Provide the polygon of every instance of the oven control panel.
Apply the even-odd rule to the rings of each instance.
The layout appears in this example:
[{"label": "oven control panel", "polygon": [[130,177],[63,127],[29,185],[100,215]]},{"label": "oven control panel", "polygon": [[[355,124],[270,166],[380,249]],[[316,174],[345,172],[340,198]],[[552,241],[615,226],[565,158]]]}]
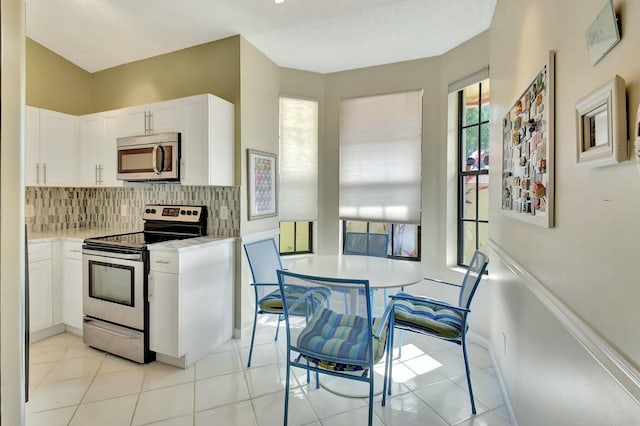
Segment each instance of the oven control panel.
[{"label": "oven control panel", "polygon": [[144,209],[143,220],[177,221],[178,222],[199,222],[203,214],[203,210],[207,207],[201,206],[173,205],[146,205]]}]

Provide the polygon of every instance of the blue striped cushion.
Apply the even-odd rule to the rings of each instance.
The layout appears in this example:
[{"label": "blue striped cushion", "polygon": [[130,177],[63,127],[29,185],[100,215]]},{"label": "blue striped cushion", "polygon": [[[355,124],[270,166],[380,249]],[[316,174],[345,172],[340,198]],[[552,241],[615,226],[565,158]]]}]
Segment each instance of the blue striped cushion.
[{"label": "blue striped cushion", "polygon": [[[281,293],[279,289],[264,296],[258,303],[260,313],[265,313],[280,314],[284,313]],[[310,290],[308,287],[288,286],[286,290],[288,306],[290,307],[306,292]],[[313,292],[314,308],[324,303],[328,298],[330,294],[329,290],[325,288],[318,288]],[[305,311],[305,304],[303,303],[296,308],[294,308],[294,312],[289,313],[293,315],[304,315]]]},{"label": "blue striped cushion", "polygon": [[[461,313],[453,309],[426,302],[400,299],[394,301],[394,319],[396,327],[433,335],[450,340],[458,340],[461,336],[463,325],[463,317]],[[398,297],[405,294],[399,293]]]},{"label": "blue striped cushion", "polygon": [[[322,368],[335,371],[360,371],[368,368],[369,346],[373,339],[374,363],[378,362],[384,353],[386,337],[386,328],[382,334],[382,339],[371,338],[367,324],[367,318],[355,315],[337,313],[327,308],[323,308],[316,312],[299,336],[297,342],[298,348],[317,354],[318,357],[304,355],[305,358]],[[372,328],[376,329],[379,319],[375,319]],[[326,361],[327,357],[335,358],[334,362]],[[353,365],[354,361],[361,365]]]}]

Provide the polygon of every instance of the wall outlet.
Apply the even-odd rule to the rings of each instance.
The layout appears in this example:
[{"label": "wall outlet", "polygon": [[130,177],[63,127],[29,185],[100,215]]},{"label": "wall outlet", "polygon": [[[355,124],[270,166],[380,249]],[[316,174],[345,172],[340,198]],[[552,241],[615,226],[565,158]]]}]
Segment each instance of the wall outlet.
[{"label": "wall outlet", "polygon": [[34,205],[30,204],[27,204],[25,207],[25,218],[30,218],[35,216],[35,212]]},{"label": "wall outlet", "polygon": [[221,220],[225,220],[228,219],[228,206],[224,205],[220,207],[220,211],[219,215]]},{"label": "wall outlet", "polygon": [[126,217],[127,215],[127,205],[121,205],[120,212],[121,216]]}]

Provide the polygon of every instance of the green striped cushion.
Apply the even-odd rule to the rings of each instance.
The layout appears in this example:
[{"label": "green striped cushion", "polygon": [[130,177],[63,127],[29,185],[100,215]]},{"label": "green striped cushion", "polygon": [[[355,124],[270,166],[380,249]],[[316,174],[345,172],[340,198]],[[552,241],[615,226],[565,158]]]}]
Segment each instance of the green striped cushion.
[{"label": "green striped cushion", "polygon": [[[368,368],[369,345],[373,339],[374,364],[378,362],[384,353],[386,337],[386,328],[382,334],[382,339],[371,338],[367,324],[367,318],[355,315],[337,313],[329,309],[323,308],[316,312],[299,336],[297,342],[298,348],[318,354],[318,357],[304,355],[306,359],[322,368],[335,371],[360,371]],[[324,360],[327,356],[339,359],[344,362],[331,362]],[[376,329],[379,319],[375,319],[372,328]],[[354,365],[353,362],[357,362],[362,365]]]},{"label": "green striped cushion", "polygon": [[[284,313],[282,299],[280,290],[278,289],[266,295],[258,302],[259,306],[259,312],[263,313],[280,314]],[[287,286],[287,291],[286,289],[288,306],[290,307],[306,292],[311,289],[307,287]],[[322,288],[316,288],[312,296],[313,298],[315,307],[316,307],[322,304],[328,299],[330,292],[328,289]],[[304,315],[305,305],[303,302],[289,314],[296,315]]]},{"label": "green striped cushion", "polygon": [[[460,339],[462,331],[463,317],[461,313],[453,309],[426,302],[409,300],[394,300],[394,319],[396,327],[433,335],[446,339],[455,340]],[[404,294],[399,292],[398,297]]]}]

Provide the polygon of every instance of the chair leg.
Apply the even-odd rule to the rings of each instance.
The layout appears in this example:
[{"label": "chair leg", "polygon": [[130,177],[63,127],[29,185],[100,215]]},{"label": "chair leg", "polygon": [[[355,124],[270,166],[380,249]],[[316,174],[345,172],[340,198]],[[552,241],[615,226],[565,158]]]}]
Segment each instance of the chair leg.
[{"label": "chair leg", "polygon": [[475,416],[476,413],[476,408],[474,398],[471,381],[470,374],[469,364],[467,351],[466,344],[465,336],[463,334],[462,339],[462,344],[463,356],[465,365],[467,380],[468,388],[470,399],[472,412]]},{"label": "chair leg", "polygon": [[393,314],[392,314],[389,325],[390,329],[389,334],[390,332],[390,338],[389,345],[390,345],[388,357],[389,357],[388,367],[387,390],[387,395],[391,396],[392,390],[391,392],[392,384],[392,376],[393,358],[394,336],[395,335],[394,320]]},{"label": "chair leg", "polygon": [[247,367],[248,369],[251,365],[252,354],[255,336],[257,320],[257,306],[254,312],[254,319],[251,339],[250,348],[248,359]]},{"label": "chair leg", "polygon": [[369,397],[368,418],[368,426],[372,426],[373,418],[373,407],[374,385],[374,373],[372,369],[369,370],[370,378],[369,386],[370,384]]},{"label": "chair leg", "polygon": [[290,353],[287,349],[287,353],[286,376],[286,382],[284,400],[285,398],[284,411],[284,420],[283,425],[286,426],[288,425],[288,408],[289,400],[290,366]]},{"label": "chair leg", "polygon": [[278,341],[278,334],[280,331],[280,321],[282,321],[282,315],[278,315],[278,324],[276,326],[276,338],[272,340]]}]

